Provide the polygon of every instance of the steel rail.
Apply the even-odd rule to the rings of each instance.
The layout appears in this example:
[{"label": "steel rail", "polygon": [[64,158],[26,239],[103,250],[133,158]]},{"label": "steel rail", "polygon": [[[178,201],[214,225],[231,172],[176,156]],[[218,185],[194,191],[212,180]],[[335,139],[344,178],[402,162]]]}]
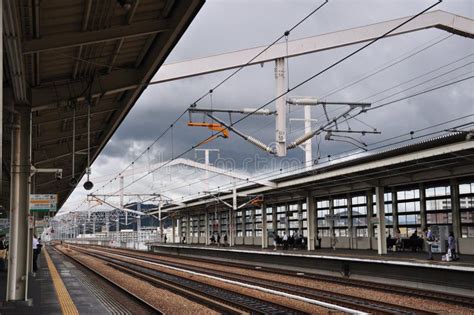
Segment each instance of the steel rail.
[{"label": "steel rail", "polygon": [[[454,305],[458,305],[474,309],[474,300],[470,297],[443,292],[431,291],[423,289],[406,287],[404,286],[372,282],[358,279],[356,280],[347,278],[311,273],[305,273],[290,271],[278,268],[266,267],[259,267],[257,270],[254,265],[244,263],[230,262],[196,257],[192,257],[192,261],[199,262],[217,264],[224,266],[239,268],[250,270],[256,270],[272,274],[276,274],[294,276],[303,279],[322,281],[346,285],[354,287],[379,290],[388,293],[406,295],[413,297],[422,298],[445,303]],[[175,258],[191,260],[190,258],[167,253],[147,253],[149,254]],[[123,253],[124,249],[118,249],[110,248],[110,250]],[[132,252],[143,255],[143,251],[130,250],[126,250]]]},{"label": "steel rail", "polygon": [[100,279],[103,280],[119,291],[124,293],[131,298],[130,299],[154,314],[164,314],[160,309],[154,306],[143,299],[137,295],[131,292],[116,282],[106,277],[100,273],[96,270],[90,267],[86,264],[74,257],[65,253],[65,252],[59,250],[54,246],[49,247],[52,248],[61,255],[67,257],[82,267],[90,271]]},{"label": "steel rail", "polygon": [[184,263],[171,262],[157,258],[153,258],[137,254],[124,253],[124,251],[120,251],[120,254],[126,257],[137,258],[145,261],[158,263],[175,267],[224,278],[229,280],[242,282],[284,292],[291,293],[297,292],[301,296],[312,299],[316,299],[324,302],[358,310],[364,312],[380,314],[435,314],[435,313],[424,310],[367,299],[340,293],[335,293],[330,291],[317,289],[270,280],[263,279],[235,272],[210,270],[203,267],[199,267]]},{"label": "steel rail", "polygon": [[119,259],[108,256],[104,253],[91,252],[86,249],[76,246],[72,246],[74,250],[107,262],[107,264],[116,269],[125,272],[148,282],[159,287],[167,289],[191,299],[197,301],[202,304],[223,313],[239,314],[243,311],[253,314],[307,314],[289,306],[285,306],[270,302],[251,296],[238,293],[194,280],[155,270],[151,268],[138,265]]}]

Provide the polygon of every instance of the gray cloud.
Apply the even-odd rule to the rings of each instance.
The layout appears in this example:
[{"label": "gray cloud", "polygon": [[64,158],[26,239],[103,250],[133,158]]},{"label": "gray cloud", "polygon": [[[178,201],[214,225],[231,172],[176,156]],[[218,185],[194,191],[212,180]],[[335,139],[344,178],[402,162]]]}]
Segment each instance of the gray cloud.
[{"label": "gray cloud", "polygon": [[[207,1],[166,62],[174,62],[267,44],[318,5],[320,2],[298,0],[222,1]],[[223,72],[149,87],[129,114],[93,166],[98,175],[112,174],[131,161],[140,149],[145,149],[183,111],[196,99],[225,77],[230,72]],[[384,132],[382,136],[365,135],[362,140],[369,143],[473,112],[473,80],[391,105],[359,117],[364,121]],[[320,97],[335,89],[355,80],[372,70],[432,39],[439,38],[448,33],[438,30],[427,30],[383,40],[291,93],[291,95],[312,95]],[[368,24],[414,14],[435,1],[379,1],[339,1],[333,0],[290,35],[290,40]],[[474,52],[473,40],[454,36],[441,43],[361,83],[330,96],[328,100],[355,101]],[[273,64],[268,63],[263,66],[252,66],[244,70],[213,93],[212,104],[208,97],[197,105],[203,107],[243,108],[260,106],[275,96]],[[167,159],[191,147],[211,133],[206,129],[186,127],[187,115],[173,129],[173,142],[170,133],[166,135],[152,151],[152,160]],[[354,50],[357,45],[289,59],[290,86],[300,82]],[[222,159],[234,159],[237,168],[247,164],[247,171],[254,173],[261,171],[256,165],[257,157],[266,156],[263,152],[231,133],[230,139],[219,139],[205,146],[221,149]],[[250,117],[236,126],[240,129],[256,136],[266,143],[272,142],[274,135],[273,118]],[[444,2],[435,8],[474,18],[474,2],[466,0]],[[340,142],[321,142],[321,156],[355,148]],[[393,99],[408,95],[461,73],[474,70],[472,64],[466,68],[423,86],[393,97]],[[303,122],[291,122],[290,140],[302,134]],[[303,151],[296,149],[289,153],[288,159],[303,160]],[[371,101],[404,89],[422,80],[418,80],[400,88],[375,97]],[[302,110],[291,109],[290,118],[302,117]],[[349,125],[354,128],[368,128],[352,120]],[[321,115],[321,111],[314,109],[313,117]],[[274,158],[277,168],[282,159]],[[313,148],[316,152],[317,141],[313,141]],[[194,152],[185,156],[194,159]],[[268,108],[275,108],[272,103]]]}]

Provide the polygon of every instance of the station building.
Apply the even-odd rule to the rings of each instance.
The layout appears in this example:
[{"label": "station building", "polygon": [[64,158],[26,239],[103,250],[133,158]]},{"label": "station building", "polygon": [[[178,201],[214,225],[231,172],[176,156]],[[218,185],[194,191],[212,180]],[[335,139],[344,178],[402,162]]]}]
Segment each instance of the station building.
[{"label": "station building", "polygon": [[[230,245],[252,245],[267,248],[272,242],[273,233],[292,235],[296,233],[301,234],[308,240],[307,244],[309,251],[316,248],[377,249],[378,225],[376,189],[383,197],[384,207],[385,237],[393,237],[398,228],[403,239],[408,238],[415,232],[421,237],[424,227],[430,227],[437,233],[440,227],[447,227],[442,231],[452,231],[457,239],[460,254],[474,254],[474,144],[468,131],[431,139],[414,144],[322,162],[310,169],[277,176],[271,179],[273,187],[250,182],[236,187],[236,197],[240,206],[230,210],[233,194],[226,193],[187,200],[180,205],[166,208],[173,218],[174,241],[189,244],[208,244],[211,234],[227,235]],[[243,205],[252,197],[262,195],[263,203],[257,205],[250,203]]]}]

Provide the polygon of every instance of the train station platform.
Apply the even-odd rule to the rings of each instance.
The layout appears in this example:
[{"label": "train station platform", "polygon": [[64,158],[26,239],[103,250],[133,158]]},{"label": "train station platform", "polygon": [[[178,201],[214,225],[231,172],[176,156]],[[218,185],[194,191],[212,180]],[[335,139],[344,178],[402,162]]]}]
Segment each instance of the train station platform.
[{"label": "train station platform", "polygon": [[265,249],[254,246],[244,246],[224,247],[196,245],[155,243],[149,245],[153,252],[172,254],[182,256],[210,258],[218,260],[235,261],[257,266],[268,266],[274,268],[281,268],[310,273],[326,274],[378,282],[390,280],[393,284],[444,291],[448,288],[452,293],[465,294],[474,290],[474,255],[462,255],[458,261],[443,262],[440,254],[433,254],[433,260],[428,260],[426,252],[390,252],[386,255],[380,256],[375,250],[319,249],[312,251],[301,249],[294,250],[290,248],[284,251],[280,246],[276,251],[272,247]]},{"label": "train station platform", "polygon": [[87,275],[80,270],[73,264],[65,259],[57,252],[51,248],[43,249],[38,258],[39,268],[35,275],[30,275],[28,283],[28,300],[19,302],[5,302],[6,292],[7,272],[3,270],[0,274],[0,314],[4,315],[11,314],[49,314],[111,314],[111,308],[104,304],[102,301],[107,298],[103,292],[98,292],[101,288],[93,288]]}]

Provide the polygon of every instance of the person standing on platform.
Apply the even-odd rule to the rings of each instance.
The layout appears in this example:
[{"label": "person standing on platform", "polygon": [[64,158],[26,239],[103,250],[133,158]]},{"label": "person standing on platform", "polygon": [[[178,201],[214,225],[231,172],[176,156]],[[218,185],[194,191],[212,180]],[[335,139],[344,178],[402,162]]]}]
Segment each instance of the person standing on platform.
[{"label": "person standing on platform", "polygon": [[5,271],[6,269],[7,250],[8,248],[5,238],[5,235],[0,235],[0,271]]},{"label": "person standing on platform", "polygon": [[285,231],[283,234],[282,242],[283,240],[283,249],[286,250],[288,249],[288,236]]},{"label": "person standing on platform", "polygon": [[432,232],[430,228],[426,228],[422,231],[424,232],[425,243],[427,247],[428,253],[428,260],[433,260],[433,257],[431,248],[431,244],[432,244],[434,240]]},{"label": "person standing on platform", "polygon": [[37,272],[38,268],[37,263],[37,259],[40,253],[42,245],[40,243],[36,235],[34,235],[32,244],[33,254],[33,272]]},{"label": "person standing on platform", "polygon": [[224,242],[224,246],[227,246],[227,240],[228,242],[227,234],[224,234],[224,238],[223,236]]},{"label": "person standing on platform", "polygon": [[165,233],[164,238],[164,242],[166,245],[167,241],[167,236]]},{"label": "person standing on platform", "polygon": [[395,250],[397,251],[401,249],[402,247],[401,237],[401,233],[399,228],[396,228],[394,235],[395,241]]},{"label": "person standing on platform", "polygon": [[456,250],[456,241],[453,232],[450,232],[448,238],[448,251],[447,255],[453,260],[458,260],[458,258]]},{"label": "person standing on platform", "polygon": [[278,236],[277,232],[273,231],[273,240],[274,250],[277,250],[277,244]]},{"label": "person standing on platform", "polygon": [[220,243],[221,237],[219,233],[217,233],[217,243],[218,247],[220,247]]}]

